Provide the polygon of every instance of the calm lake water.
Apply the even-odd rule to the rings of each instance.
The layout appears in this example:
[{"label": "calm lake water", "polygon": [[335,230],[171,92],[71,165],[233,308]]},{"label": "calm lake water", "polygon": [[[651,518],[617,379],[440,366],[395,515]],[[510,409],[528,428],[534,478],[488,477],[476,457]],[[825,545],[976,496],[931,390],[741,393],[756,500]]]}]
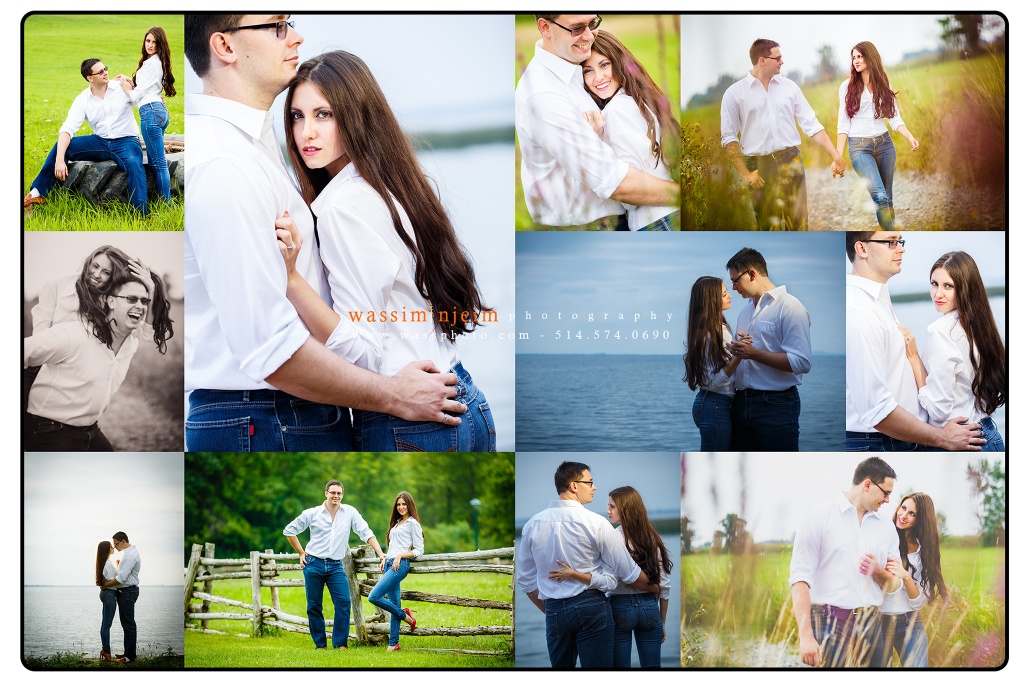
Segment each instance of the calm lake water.
[{"label": "calm lake water", "polygon": [[[682,379],[684,371],[681,356],[623,355],[520,355],[516,357],[517,449],[523,451],[699,451],[700,438],[691,413],[694,396]],[[812,371],[804,376],[801,388],[800,446],[803,451],[841,451],[845,449],[845,356],[814,356]]]},{"label": "calm lake water", "polygon": [[[98,657],[101,647],[99,632],[101,623],[102,610],[98,588],[91,586],[27,586],[23,588],[24,602],[24,651],[26,655],[47,656],[61,652],[84,652],[91,657]],[[143,586],[135,607],[139,654],[155,655],[164,652],[169,648],[181,655],[184,651],[182,596],[182,586]],[[111,632],[111,645],[114,653],[123,652],[123,635],[118,616],[115,616]]]},{"label": "calm lake water", "polygon": [[[545,616],[517,586],[515,597],[516,617],[516,667],[551,668],[546,645]],[[661,648],[663,668],[680,668],[680,655],[679,651],[681,618],[679,596],[680,579],[679,574],[680,541],[678,533],[673,535],[663,535],[662,538],[674,563],[671,578],[671,591],[666,626],[666,638]],[[639,662],[634,641],[632,649],[632,667],[639,668]],[[517,536],[516,541],[517,549],[521,538]]]}]

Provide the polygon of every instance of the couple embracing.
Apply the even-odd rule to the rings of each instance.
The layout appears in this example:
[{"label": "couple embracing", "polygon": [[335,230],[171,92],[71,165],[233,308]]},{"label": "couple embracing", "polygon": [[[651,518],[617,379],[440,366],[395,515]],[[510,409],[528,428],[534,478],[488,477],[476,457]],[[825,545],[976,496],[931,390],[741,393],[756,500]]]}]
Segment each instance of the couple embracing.
[{"label": "couple embracing", "polygon": [[[186,56],[203,83],[203,95],[189,95],[185,114],[190,137],[185,245],[186,335],[186,390],[191,390],[186,432],[187,450],[230,451],[482,451],[495,450],[494,426],[486,399],[462,365],[454,341],[474,328],[477,312],[486,310],[471,264],[373,75],[357,56],[341,51],[324,53],[300,64],[298,48],[304,39],[288,15],[185,14]],[[271,105],[286,88],[287,152],[300,187],[294,187],[274,133]],[[413,312],[411,324],[387,313]],[[369,322],[367,312],[380,312],[384,322]]]}]

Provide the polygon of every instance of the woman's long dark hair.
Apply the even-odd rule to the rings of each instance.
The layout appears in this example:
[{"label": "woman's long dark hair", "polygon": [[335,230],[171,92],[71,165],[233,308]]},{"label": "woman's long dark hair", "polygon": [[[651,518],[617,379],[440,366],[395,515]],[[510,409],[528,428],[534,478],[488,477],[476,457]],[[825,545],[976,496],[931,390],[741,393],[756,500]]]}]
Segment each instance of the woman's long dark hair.
[{"label": "woman's long dark hair", "polygon": [[[161,61],[163,72],[163,90],[167,97],[177,96],[174,86],[175,79],[173,75],[169,44],[165,31],[160,26],[152,26],[145,35],[152,35],[156,43],[156,54]],[[132,78],[133,85],[137,85],[136,80],[136,74],[146,60],[152,56],[146,52],[144,40],[142,47],[142,52],[140,60]]]},{"label": "woman's long dark hair", "polygon": [[[109,348],[113,347],[113,337],[107,317],[109,312],[104,296],[115,295],[123,285],[133,281],[145,285],[143,281],[130,270],[125,255],[117,250],[117,257],[111,250],[105,254],[111,259],[112,264],[118,263],[112,269],[112,276],[98,306],[86,305],[82,303],[86,301],[79,291],[79,317],[90,326],[95,337]],[[167,348],[167,340],[174,336],[173,321],[169,315],[171,307],[165,284],[159,275],[152,273],[152,300],[149,306],[153,313],[153,340],[159,352],[165,355]],[[76,285],[76,290],[83,286],[80,280]]]},{"label": "woman's long dark hair", "polygon": [[403,518],[398,511],[397,505],[400,500],[404,500],[407,506],[408,516],[419,522],[418,512],[414,501],[410,493],[403,491],[397,495],[393,506],[386,536],[386,544],[390,544],[390,537],[391,529]]},{"label": "woman's long dark hair", "polygon": [[[75,287],[79,305],[79,315],[84,319],[105,319],[106,312],[104,299],[104,295],[111,291],[110,286],[114,280],[123,280],[129,272],[128,262],[130,258],[118,248],[108,245],[103,245],[90,254],[85,261],[81,272],[76,282]],[[111,264],[111,278],[99,289],[94,288],[90,281],[90,272],[93,261],[100,256],[106,256]]]},{"label": "woman's long dark hair", "polygon": [[109,559],[111,547],[111,543],[108,541],[100,541],[97,548],[96,569],[96,585],[101,587],[105,580],[103,576],[103,571],[106,561]]},{"label": "woman's long dark hair", "polygon": [[617,508],[624,540],[627,548],[634,560],[647,576],[651,583],[656,584],[660,582],[663,570],[667,574],[671,573],[673,564],[664,543],[651,524],[642,497],[632,486],[623,486],[610,491],[609,496]]},{"label": "woman's long dark hair", "polygon": [[921,577],[914,577],[927,592],[929,603],[940,595],[944,600],[947,596],[947,589],[941,572],[940,551],[940,537],[937,518],[932,500],[927,494],[917,492],[906,495],[902,498],[892,519],[895,524],[900,508],[907,499],[913,499],[916,506],[915,524],[907,529],[897,529],[901,559],[904,567],[914,574],[914,569],[909,563],[908,556],[909,550],[908,537],[918,543],[921,562]]},{"label": "woman's long dark hair", "polygon": [[[669,140],[678,141],[680,133],[679,124],[672,112],[668,97],[658,86],[643,66],[623,44],[619,39],[609,32],[602,30],[596,32],[591,50],[610,59],[614,76],[625,93],[635,101],[648,126],[647,136],[651,144],[651,153],[659,163],[663,160],[663,150],[662,143],[657,134],[656,120],[660,125],[662,138]],[[610,99],[604,100],[586,90],[599,108],[603,109]]]},{"label": "woman's long dark hair", "polygon": [[942,255],[932,266],[929,275],[939,268],[945,269],[953,282],[959,320],[968,340],[970,352],[970,362],[975,372],[972,387],[976,407],[985,414],[991,414],[1007,401],[1008,384],[1005,348],[999,334],[980,272],[975,261],[967,252],[953,251]]},{"label": "woman's long dark hair", "polygon": [[[436,323],[449,338],[471,331],[477,324],[475,313],[492,310],[484,306],[476,281],[473,266],[464,252],[446,212],[420,167],[413,150],[371,72],[360,58],[345,51],[332,51],[302,62],[287,94],[285,111],[290,120],[294,92],[301,83],[313,84],[330,106],[339,129],[340,142],[359,174],[377,193],[388,208],[395,230],[415,259],[415,280],[420,293],[432,306]],[[325,169],[307,169],[297,149],[294,136],[290,131],[289,157],[305,201],[310,205],[331,179]],[[405,209],[413,229],[414,238],[403,227],[395,201]],[[438,314],[451,311],[451,320]]]},{"label": "woman's long dark hair", "polygon": [[[856,50],[860,52],[864,59],[872,87],[872,97],[875,119],[886,118],[893,118],[896,113],[896,92],[891,89],[887,75],[884,70],[879,52],[872,43],[864,41],[855,45],[851,51]],[[846,114],[852,119],[859,111],[864,85],[861,74],[854,69],[851,62],[850,78],[845,103]]]},{"label": "woman's long dark hair", "polygon": [[729,326],[724,316],[722,305],[722,294],[723,280],[713,276],[701,276],[693,285],[691,289],[687,326],[687,352],[684,357],[685,380],[692,391],[709,384],[712,374],[723,368],[730,358],[724,347],[723,325]]}]

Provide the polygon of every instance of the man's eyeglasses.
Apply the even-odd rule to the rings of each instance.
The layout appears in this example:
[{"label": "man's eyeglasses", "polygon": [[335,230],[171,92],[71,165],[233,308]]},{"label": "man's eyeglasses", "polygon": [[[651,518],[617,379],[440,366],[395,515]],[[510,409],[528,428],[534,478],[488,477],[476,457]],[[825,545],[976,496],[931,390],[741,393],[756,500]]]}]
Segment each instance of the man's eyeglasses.
[{"label": "man's eyeglasses", "polygon": [[569,32],[572,37],[579,37],[588,29],[592,32],[596,31],[602,22],[601,16],[597,15],[595,19],[588,24],[581,26],[571,28],[563,26],[551,20],[549,22]]},{"label": "man's eyeglasses", "polygon": [[778,55],[780,56],[766,56],[763,58],[767,59],[770,59],[778,61],[782,61],[782,55]]},{"label": "man's eyeglasses", "polygon": [[244,30],[253,30],[275,28],[275,38],[280,39],[285,37],[289,28],[295,29],[295,20],[282,20],[275,22],[226,28],[221,30],[220,33]]},{"label": "man's eyeglasses", "polygon": [[117,298],[122,298],[126,300],[129,305],[134,305],[140,303],[144,306],[148,306],[151,302],[150,298],[134,296],[130,295],[113,295]]},{"label": "man's eyeglasses", "polygon": [[730,278],[731,281],[733,285],[736,285],[741,278],[745,275],[746,275],[751,271],[747,270],[740,274],[736,277],[734,278]]},{"label": "man's eyeglasses", "polygon": [[574,480],[575,483],[579,483],[584,484],[591,487],[592,488],[596,488],[595,484],[593,480],[588,481],[582,480]]},{"label": "man's eyeglasses", "polygon": [[104,74],[108,72],[108,67],[104,67],[98,71],[94,72],[89,75],[93,76],[98,76]]},{"label": "man's eyeglasses", "polygon": [[891,490],[887,491],[880,486],[880,485],[873,481],[871,482],[882,492],[885,499],[887,499],[891,496],[892,492]]},{"label": "man's eyeglasses", "polygon": [[897,246],[904,247],[906,242],[905,239],[894,239],[890,240],[863,240],[861,241],[868,242],[884,244],[887,244],[890,250],[895,250]]}]

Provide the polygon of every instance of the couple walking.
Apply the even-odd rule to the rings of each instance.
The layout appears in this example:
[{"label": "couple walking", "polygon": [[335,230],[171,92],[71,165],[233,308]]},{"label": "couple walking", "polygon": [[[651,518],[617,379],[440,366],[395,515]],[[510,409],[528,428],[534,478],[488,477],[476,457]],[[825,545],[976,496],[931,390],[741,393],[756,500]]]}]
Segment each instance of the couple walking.
[{"label": "couple walking", "polygon": [[[139,597],[139,575],[141,567],[141,560],[137,547],[131,544],[125,532],[119,531],[113,535],[112,541],[102,541],[98,544],[96,564],[96,584],[100,589],[100,600],[102,604],[102,619],[100,631],[101,645],[101,656],[105,661],[126,664],[135,660],[137,656],[137,626],[135,620],[135,605]],[[124,635],[124,654],[111,655],[110,630],[115,614],[118,614]],[[116,565],[112,557],[115,551],[122,553],[122,557]]]}]

